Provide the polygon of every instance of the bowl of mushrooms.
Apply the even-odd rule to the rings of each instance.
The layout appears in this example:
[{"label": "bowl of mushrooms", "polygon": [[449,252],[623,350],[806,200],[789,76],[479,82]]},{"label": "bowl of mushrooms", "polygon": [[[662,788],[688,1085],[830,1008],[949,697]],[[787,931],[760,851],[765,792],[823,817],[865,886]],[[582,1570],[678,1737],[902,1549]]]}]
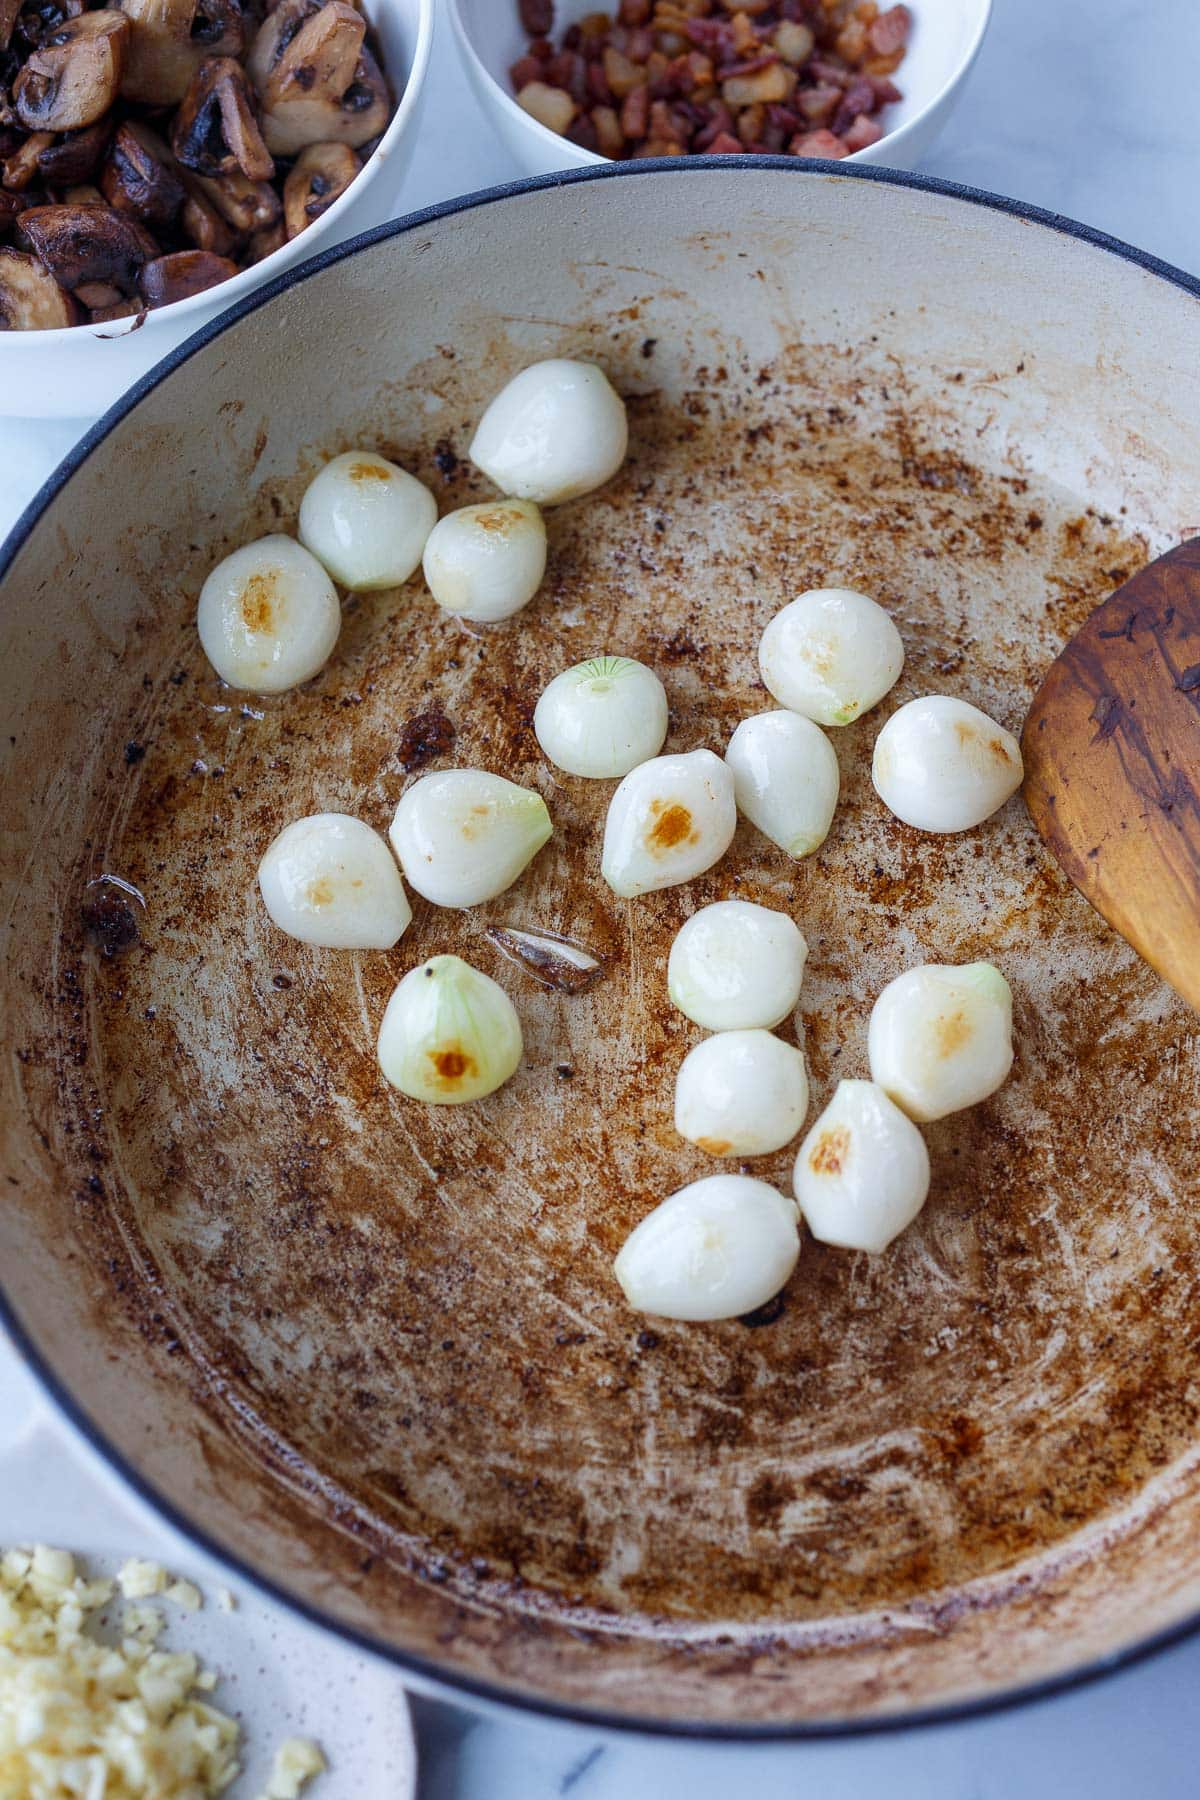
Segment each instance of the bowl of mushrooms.
[{"label": "bowl of mushrooms", "polygon": [[85,11],[84,0],[53,0],[47,5],[0,0],[0,411],[20,416],[83,417],[98,413],[178,342],[240,296],[329,241],[344,238],[389,216],[414,138],[433,29],[433,0],[373,0],[361,11],[347,0],[119,0]]}]

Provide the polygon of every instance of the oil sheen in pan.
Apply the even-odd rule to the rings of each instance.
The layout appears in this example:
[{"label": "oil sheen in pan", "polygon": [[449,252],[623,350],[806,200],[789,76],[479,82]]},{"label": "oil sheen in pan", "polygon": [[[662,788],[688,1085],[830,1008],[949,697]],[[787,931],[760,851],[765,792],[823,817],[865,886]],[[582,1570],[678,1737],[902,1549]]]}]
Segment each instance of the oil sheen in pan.
[{"label": "oil sheen in pan", "polygon": [[[499,629],[465,633],[412,589],[350,602],[341,646],[324,675],[301,693],[243,708],[220,691],[186,632],[180,664],[154,695],[153,740],[93,834],[108,862],[148,897],[139,942],[122,958],[79,965],[123,1179],[91,1211],[92,1241],[137,1246],[156,1282],[124,1302],[162,1310],[247,1441],[374,1554],[414,1555],[465,1596],[567,1621],[767,1628],[885,1608],[988,1572],[1074,1533],[1183,1447],[1193,1427],[1178,1405],[1196,1221],[1183,1203],[1193,1132],[1157,1098],[1181,1032],[1180,1005],[1078,899],[1042,851],[1019,803],[961,838],[925,838],[887,818],[869,786],[870,745],[887,708],[836,734],[844,797],[821,855],[795,866],[744,823],[725,861],[689,887],[618,903],[597,875],[606,785],[562,778],[541,759],[529,718],[544,680],[584,655],[620,650],[658,669],[673,703],[669,748],[723,747],[739,718],[769,706],[752,654],[766,618],[799,588],[828,582],[862,587],[895,611],[909,654],[895,703],[930,689],[964,694],[1013,729],[1056,643],[1145,556],[1145,546],[1057,495],[927,449],[898,411],[881,437],[859,432],[841,367],[831,358],[826,405],[778,372],[701,371],[680,405],[634,401],[630,462],[607,490],[550,516],[550,575],[536,605]],[[811,1066],[814,1118],[840,1074],[863,1074],[870,1000],[898,969],[921,960],[998,962],[1015,988],[1018,1066],[1000,1095],[928,1129],[935,1183],[923,1216],[886,1257],[872,1261],[808,1242],[780,1308],[767,1320],[696,1329],[631,1316],[610,1274],[614,1251],[658,1198],[712,1166],[674,1136],[673,1071],[697,1034],[665,999],[665,952],[692,907],[734,895],[790,909],[811,943],[799,1025]],[[545,793],[556,835],[516,890],[466,916],[424,906],[396,951],[368,957],[313,952],[276,934],[251,895],[256,857],[283,823],[321,802],[384,826],[402,789],[405,721],[434,710],[453,723],[453,762],[494,768]],[[486,1106],[428,1111],[392,1096],[375,1065],[374,1036],[391,985],[419,955],[464,953],[513,991],[526,1028],[526,1065]],[[564,934],[604,961],[605,978],[576,996],[525,980],[486,939],[495,924]],[[480,497],[468,466],[435,444],[397,447],[449,507]],[[785,1185],[787,1152],[753,1168]],[[1156,1180],[1154,1235],[1137,1228]],[[286,518],[303,478],[276,495]]]}]

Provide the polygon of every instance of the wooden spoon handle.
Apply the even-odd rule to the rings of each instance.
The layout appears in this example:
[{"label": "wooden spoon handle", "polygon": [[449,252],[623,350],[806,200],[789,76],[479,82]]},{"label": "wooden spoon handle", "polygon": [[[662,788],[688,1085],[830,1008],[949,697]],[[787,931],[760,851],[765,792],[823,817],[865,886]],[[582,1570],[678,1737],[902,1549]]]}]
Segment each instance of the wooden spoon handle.
[{"label": "wooden spoon handle", "polygon": [[1099,607],[1052,666],[1031,707],[1022,736],[1026,802],[1036,827],[1070,878],[1093,905],[1182,996],[1200,1007],[1200,541],[1194,538],[1150,564]]}]

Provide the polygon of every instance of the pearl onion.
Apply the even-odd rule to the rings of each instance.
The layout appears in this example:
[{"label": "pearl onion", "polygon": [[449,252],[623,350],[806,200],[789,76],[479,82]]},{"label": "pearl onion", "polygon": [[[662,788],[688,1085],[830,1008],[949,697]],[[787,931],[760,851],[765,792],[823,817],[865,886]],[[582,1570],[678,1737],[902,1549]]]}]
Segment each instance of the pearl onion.
[{"label": "pearl onion", "polygon": [[512,885],[553,832],[551,820],[542,796],[497,775],[477,770],[450,770],[419,778],[400,798],[388,836],[410,886],[436,905],[463,909],[496,896]]},{"label": "pearl onion", "polygon": [[674,1005],[700,1026],[716,1032],[773,1027],[791,1013],[798,1001],[807,955],[807,941],[792,919],[781,912],[743,900],[715,902],[698,910],[679,930],[669,952],[667,973],[669,994]]},{"label": "pearl onion", "polygon": [[681,1136],[713,1156],[756,1156],[779,1150],[798,1134],[808,1108],[809,1089],[803,1053],[763,1029],[720,1032],[697,1045],[684,1060],[677,1074],[675,1096],[675,1126]]},{"label": "pearl onion", "polygon": [[794,1191],[802,1213],[815,1238],[833,1245],[879,1253],[918,1216],[927,1196],[931,1174],[925,1142],[914,1124],[873,1081],[842,1080],[827,1107],[804,1140],[795,1164]]},{"label": "pearl onion", "polygon": [[551,762],[569,774],[594,778],[620,777],[658,754],[667,735],[668,703],[662,683],[652,671],[634,660],[604,655],[572,667],[554,678],[542,693],[534,713],[534,729],[541,747]]},{"label": "pearl onion", "polygon": [[479,424],[469,451],[471,459],[502,491],[543,505],[566,501],[598,488],[619,470],[627,450],[627,424],[624,404],[599,368],[590,363],[553,358],[525,368],[492,400]]},{"label": "pearl onion", "polygon": [[733,774],[738,808],[760,831],[791,856],[799,858],[815,852],[827,836],[839,797],[840,775],[836,754],[827,736],[811,719],[790,711],[772,711],[744,720],[735,730],[725,756]]},{"label": "pearl onion", "polygon": [[739,1316],[769,1301],[791,1276],[801,1249],[794,1205],[765,1182],[738,1175],[715,1175],[694,1182],[668,1197],[635,1228],[615,1260],[614,1271],[630,1305],[637,1310],[683,1321],[711,1321]]},{"label": "pearl onion", "polygon": [[980,962],[965,966],[926,965],[906,971],[886,986],[875,1003],[870,1020],[868,1046],[872,1078],[910,1118],[922,1122],[935,1120],[987,1098],[1002,1085],[1012,1066],[1012,995],[1006,979],[991,964]]},{"label": "pearl onion", "polygon": [[299,941],[324,947],[350,949],[388,949],[396,943],[412,919],[411,909],[394,859],[380,836],[358,818],[338,813],[321,813],[295,821],[280,833],[265,852],[258,869],[258,879],[265,907],[275,925]]},{"label": "pearl onion", "polygon": [[872,599],[851,590],[819,589],[803,593],[770,620],[760,641],[759,662],[763,682],[780,705],[828,727],[848,724],[875,705],[894,685],[903,669],[904,651],[900,635],[889,615]]},{"label": "pearl onion", "polygon": [[437,505],[429,489],[406,471],[372,452],[357,450],[339,455],[326,464],[305,490],[299,513],[299,538],[340,584],[356,592],[392,588],[407,580],[419,563],[427,539],[437,520]]},{"label": "pearl onion", "polygon": [[712,866],[729,847],[737,825],[732,776],[723,761],[708,750],[660,757],[639,765],[623,779],[612,798],[607,815],[602,856],[602,873],[610,888],[624,898],[686,882]]},{"label": "pearl onion", "polygon": [[979,825],[1008,800],[1024,779],[1019,741],[972,704],[949,696],[935,695],[912,700],[892,715],[876,738],[872,768],[874,786],[887,807],[902,821],[924,831],[949,834]]},{"label": "pearl onion", "polygon": [[507,499],[462,508],[443,517],[433,528],[425,544],[423,560],[424,575],[434,600],[446,611],[473,622],[496,622],[517,613],[533,598],[543,578],[547,555],[545,526],[539,509],[528,501]]},{"label": "pearl onion", "polygon": [[199,595],[197,621],[201,644],[216,673],[232,687],[264,694],[283,692],[313,677],[324,667],[336,644],[342,618],[337,594],[321,564],[290,536],[270,535],[231,553],[209,573]]},{"label": "pearl onion", "polygon": [[408,1097],[436,1104],[458,1104],[486,1097],[509,1079],[520,1063],[523,1051],[520,1021],[510,999],[496,982],[455,955],[439,955],[410,971],[395,988],[385,1012],[378,1037],[378,1059],[386,1079]]}]

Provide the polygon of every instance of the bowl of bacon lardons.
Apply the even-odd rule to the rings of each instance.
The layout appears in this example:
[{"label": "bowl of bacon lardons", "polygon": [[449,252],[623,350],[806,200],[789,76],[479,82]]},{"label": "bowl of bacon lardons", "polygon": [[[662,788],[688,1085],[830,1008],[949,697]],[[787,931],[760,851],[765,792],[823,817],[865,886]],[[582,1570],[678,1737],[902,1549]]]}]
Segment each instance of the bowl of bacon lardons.
[{"label": "bowl of bacon lardons", "polygon": [[564,0],[449,0],[449,8],[476,92],[509,149],[533,172],[608,160],[687,155],[771,154],[835,160],[851,157],[911,168],[945,121],[983,39],[991,0],[913,0],[913,4],[879,4],[877,0],[612,0],[608,12]]}]

